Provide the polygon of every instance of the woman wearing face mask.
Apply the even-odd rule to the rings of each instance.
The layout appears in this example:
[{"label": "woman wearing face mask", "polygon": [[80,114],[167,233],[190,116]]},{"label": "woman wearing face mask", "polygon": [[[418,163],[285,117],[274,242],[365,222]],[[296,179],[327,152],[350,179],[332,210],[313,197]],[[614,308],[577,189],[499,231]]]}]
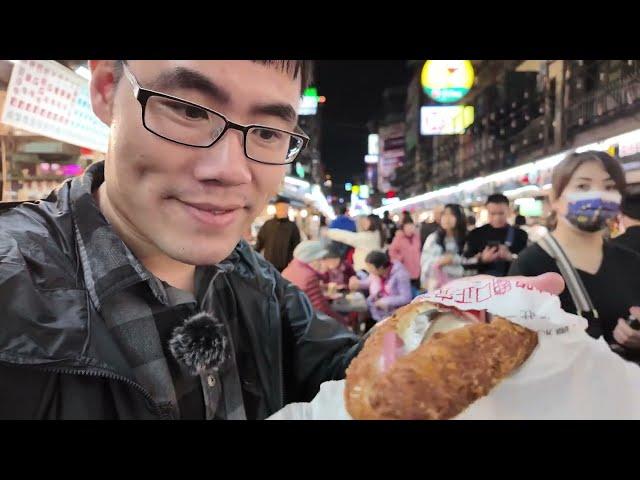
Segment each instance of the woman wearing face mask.
[{"label": "woman wearing face mask", "polygon": [[625,175],[619,161],[606,153],[589,151],[570,155],[554,168],[552,176],[551,207],[557,218],[557,225],[551,234],[524,250],[512,265],[509,274],[532,276],[547,272],[562,273],[567,286],[560,296],[563,310],[581,315],[589,321],[588,333],[595,338],[604,337],[614,350],[629,360],[640,361],[640,330],[636,330],[627,322],[630,316],[640,319],[640,257],[625,249],[603,240],[603,234],[609,220],[617,214],[621,196],[625,186]]},{"label": "woman wearing face mask", "polygon": [[401,263],[409,273],[411,281],[412,287],[417,290],[420,288],[420,255],[421,251],[420,236],[413,221],[409,215],[404,217],[401,229],[397,231],[393,240],[389,247],[389,256],[392,261],[396,261]]},{"label": "woman wearing face mask", "polygon": [[449,281],[461,277],[465,274],[464,265],[472,261],[461,255],[466,241],[467,231],[465,214],[461,206],[457,204],[449,204],[444,207],[438,229],[427,238],[422,249],[421,262],[421,284],[428,291],[437,289]]}]

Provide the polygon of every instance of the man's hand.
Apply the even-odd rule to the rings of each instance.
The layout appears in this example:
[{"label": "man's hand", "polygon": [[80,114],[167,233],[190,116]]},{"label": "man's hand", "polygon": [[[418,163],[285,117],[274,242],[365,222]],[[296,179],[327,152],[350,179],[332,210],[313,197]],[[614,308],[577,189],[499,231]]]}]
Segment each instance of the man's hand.
[{"label": "man's hand", "polygon": [[360,283],[359,279],[355,276],[352,276],[349,280],[349,287],[350,291],[358,291],[360,288]]},{"label": "man's hand", "polygon": [[498,248],[498,257],[501,259],[509,262],[513,260],[513,256],[509,249],[506,245],[501,244]]},{"label": "man's hand", "polygon": [[[619,319],[616,327],[613,333],[614,339],[621,345],[629,349],[640,349],[640,330],[636,330],[630,327],[624,319]],[[640,307],[631,307],[629,311],[635,318],[640,319]]]},{"label": "man's hand", "polygon": [[481,263],[486,264],[490,264],[496,261],[499,257],[499,249],[496,247],[491,247],[487,246],[481,253],[479,259]]}]

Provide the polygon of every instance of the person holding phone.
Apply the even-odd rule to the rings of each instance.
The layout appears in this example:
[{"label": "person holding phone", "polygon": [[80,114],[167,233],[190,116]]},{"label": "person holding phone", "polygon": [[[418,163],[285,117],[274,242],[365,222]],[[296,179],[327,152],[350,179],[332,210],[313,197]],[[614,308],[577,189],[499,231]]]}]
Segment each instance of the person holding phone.
[{"label": "person holding phone", "polygon": [[488,212],[489,223],[475,229],[469,233],[465,249],[464,256],[468,258],[476,257],[477,261],[476,268],[478,273],[496,276],[506,276],[510,266],[517,256],[527,245],[528,236],[525,231],[514,227],[508,224],[507,219],[509,212],[509,201],[507,197],[499,193],[489,195],[486,204]]}]

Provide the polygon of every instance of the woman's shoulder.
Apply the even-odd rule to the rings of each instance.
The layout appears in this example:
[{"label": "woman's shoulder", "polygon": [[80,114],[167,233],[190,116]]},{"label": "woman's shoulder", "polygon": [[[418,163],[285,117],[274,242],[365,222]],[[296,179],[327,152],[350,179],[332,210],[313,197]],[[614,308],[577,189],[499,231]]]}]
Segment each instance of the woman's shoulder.
[{"label": "woman's shoulder", "polygon": [[518,258],[537,259],[541,259],[547,258],[552,261],[552,259],[542,247],[538,243],[534,243],[522,250],[518,257]]},{"label": "woman's shoulder", "polygon": [[554,261],[539,244],[536,243],[529,246],[520,252],[517,259],[513,263],[511,269],[510,274],[515,274],[531,276],[553,271],[557,271],[557,267]]},{"label": "woman's shoulder", "polygon": [[439,246],[438,243],[438,232],[436,231],[428,235],[425,241],[425,245],[423,245],[427,248],[431,248],[437,245]]}]

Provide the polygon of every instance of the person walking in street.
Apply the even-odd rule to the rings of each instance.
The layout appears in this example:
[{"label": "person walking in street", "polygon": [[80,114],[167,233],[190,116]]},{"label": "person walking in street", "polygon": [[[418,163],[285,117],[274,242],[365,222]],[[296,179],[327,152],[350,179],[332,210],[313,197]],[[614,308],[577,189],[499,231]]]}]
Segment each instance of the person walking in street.
[{"label": "person walking in street", "polygon": [[275,204],[276,211],[275,217],[269,220],[263,225],[258,233],[255,249],[264,255],[265,259],[274,265],[278,271],[282,272],[293,259],[293,252],[295,248],[301,241],[301,237],[299,229],[297,225],[289,219],[289,201],[284,197],[278,197]]}]

